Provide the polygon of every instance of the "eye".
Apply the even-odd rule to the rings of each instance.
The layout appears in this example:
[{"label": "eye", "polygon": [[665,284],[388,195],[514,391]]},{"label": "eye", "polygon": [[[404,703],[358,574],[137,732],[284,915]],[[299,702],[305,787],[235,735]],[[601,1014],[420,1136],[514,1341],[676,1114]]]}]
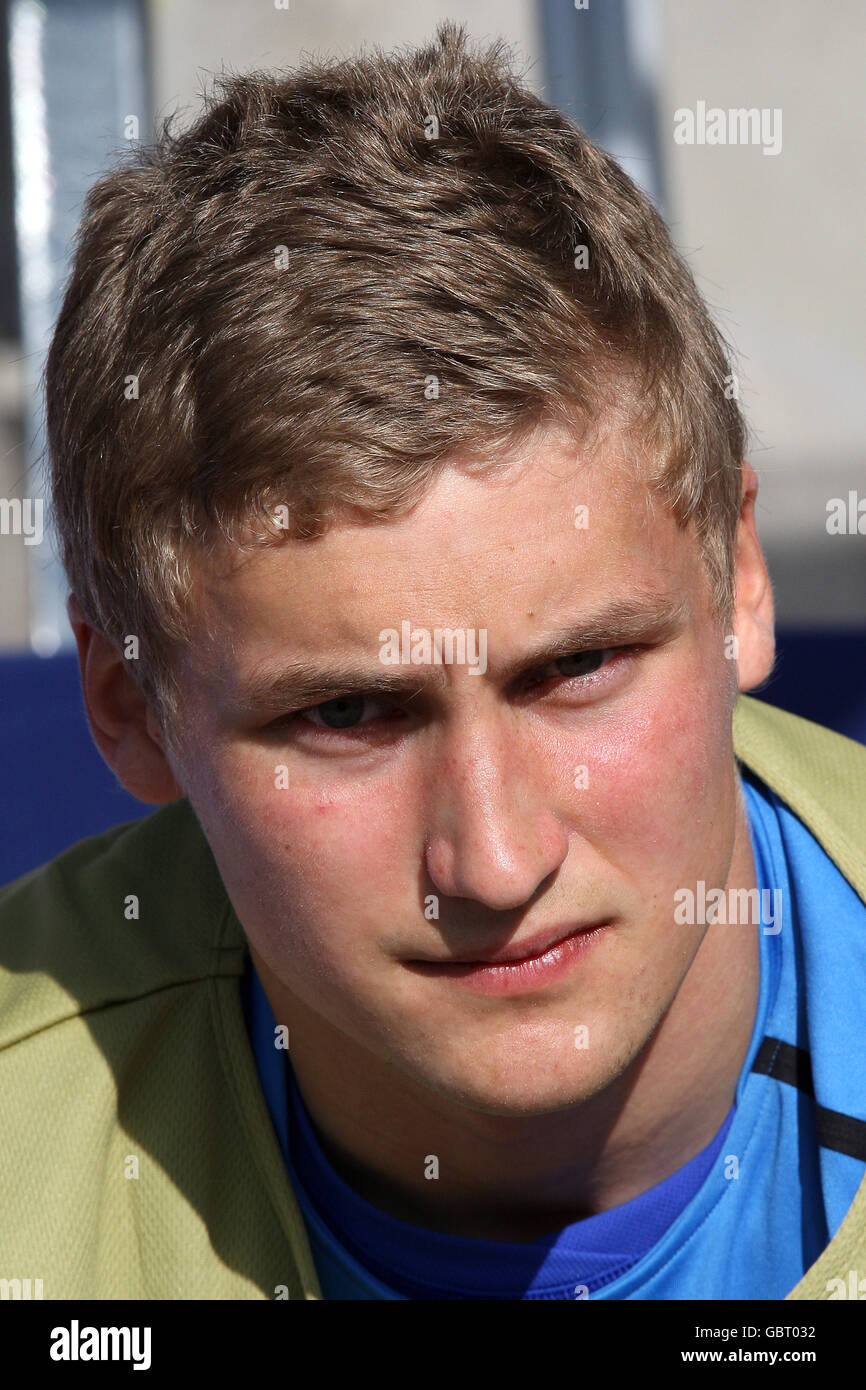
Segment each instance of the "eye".
[{"label": "eye", "polygon": [[555,659],[546,667],[542,668],[528,679],[527,684],[530,688],[558,677],[568,680],[591,676],[605,666],[610,664],[610,658],[617,657],[620,653],[620,649],[613,648],[579,652]]},{"label": "eye", "polygon": [[555,663],[561,670],[561,674],[567,677],[581,676],[591,674],[600,668],[606,655],[613,654],[602,649],[596,651],[580,652],[558,659]]},{"label": "eye", "polygon": [[[364,722],[362,716],[366,705],[379,706],[387,709],[383,702],[361,694],[354,694],[335,698],[297,712],[297,718],[309,723],[314,727],[337,730],[355,727]],[[375,711],[372,718],[381,717]]]}]

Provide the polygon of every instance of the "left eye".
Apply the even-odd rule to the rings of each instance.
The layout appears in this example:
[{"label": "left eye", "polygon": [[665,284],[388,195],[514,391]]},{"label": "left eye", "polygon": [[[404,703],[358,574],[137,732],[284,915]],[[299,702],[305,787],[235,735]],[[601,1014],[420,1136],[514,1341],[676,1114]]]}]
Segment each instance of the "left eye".
[{"label": "left eye", "polygon": [[603,650],[577,653],[557,660],[556,665],[567,668],[560,672],[567,677],[591,674],[601,666],[604,658],[608,653]]},{"label": "left eye", "polygon": [[592,675],[605,663],[605,659],[615,655],[616,649],[599,649],[599,650],[579,652],[555,659],[548,667],[544,668],[535,676],[530,679],[530,685],[540,684],[558,675],[566,679]]}]

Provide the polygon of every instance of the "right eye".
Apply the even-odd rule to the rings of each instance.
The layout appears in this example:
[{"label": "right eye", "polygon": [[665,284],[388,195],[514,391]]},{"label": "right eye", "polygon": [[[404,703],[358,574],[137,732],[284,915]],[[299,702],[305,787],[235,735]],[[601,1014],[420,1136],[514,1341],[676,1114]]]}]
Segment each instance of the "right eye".
[{"label": "right eye", "polygon": [[311,723],[316,727],[324,727],[332,729],[338,729],[350,727],[360,722],[365,703],[365,696],[351,695],[330,700],[297,712],[297,717]]},{"label": "right eye", "polygon": [[[375,697],[361,694],[353,694],[329,700],[296,712],[296,718],[300,719],[316,728],[336,731],[364,726],[382,716],[382,711],[393,714],[393,708]],[[369,713],[372,706],[372,718],[364,719],[365,707]]]}]

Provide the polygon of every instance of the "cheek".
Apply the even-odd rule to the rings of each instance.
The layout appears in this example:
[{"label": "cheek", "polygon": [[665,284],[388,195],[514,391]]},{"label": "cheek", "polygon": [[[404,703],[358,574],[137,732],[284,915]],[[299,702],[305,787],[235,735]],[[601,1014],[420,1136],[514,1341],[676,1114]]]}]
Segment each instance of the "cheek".
[{"label": "cheek", "polygon": [[639,877],[646,887],[680,880],[708,855],[714,857],[713,842],[724,843],[733,836],[733,823],[726,806],[726,789],[731,779],[730,715],[724,691],[696,677],[690,681],[666,682],[663,688],[648,689],[619,715],[603,721],[593,730],[584,760],[588,768],[587,817],[581,829],[597,850],[629,878]]},{"label": "cheek", "polygon": [[267,958],[292,952],[297,962],[349,962],[345,946],[351,941],[353,959],[383,921],[383,905],[406,897],[406,847],[412,840],[412,818],[404,783],[398,788],[386,779],[346,779],[346,786],[313,784],[290,771],[287,787],[276,786],[278,754],[263,768],[232,758],[213,771],[210,785],[202,796],[205,812],[200,816],[237,915],[253,941]]}]

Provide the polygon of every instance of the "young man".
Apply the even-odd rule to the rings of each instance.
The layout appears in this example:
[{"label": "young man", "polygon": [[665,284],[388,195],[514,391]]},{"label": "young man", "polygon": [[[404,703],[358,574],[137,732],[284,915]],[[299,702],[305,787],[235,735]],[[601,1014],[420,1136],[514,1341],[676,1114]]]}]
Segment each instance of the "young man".
[{"label": "young man", "polygon": [[3,1277],[43,1276],[46,1298],[821,1299],[866,1291],[866,1068],[859,1033],[866,976],[865,750],[748,697],[773,667],[773,598],[755,527],[756,486],[722,343],[656,212],[612,160],[518,82],[500,45],[476,54],[451,25],[423,50],[232,78],[188,133],[163,135],[92,189],[47,369],[51,471],[88,719],[97,746],[126,789],[163,810],[77,845],[0,896]]}]

